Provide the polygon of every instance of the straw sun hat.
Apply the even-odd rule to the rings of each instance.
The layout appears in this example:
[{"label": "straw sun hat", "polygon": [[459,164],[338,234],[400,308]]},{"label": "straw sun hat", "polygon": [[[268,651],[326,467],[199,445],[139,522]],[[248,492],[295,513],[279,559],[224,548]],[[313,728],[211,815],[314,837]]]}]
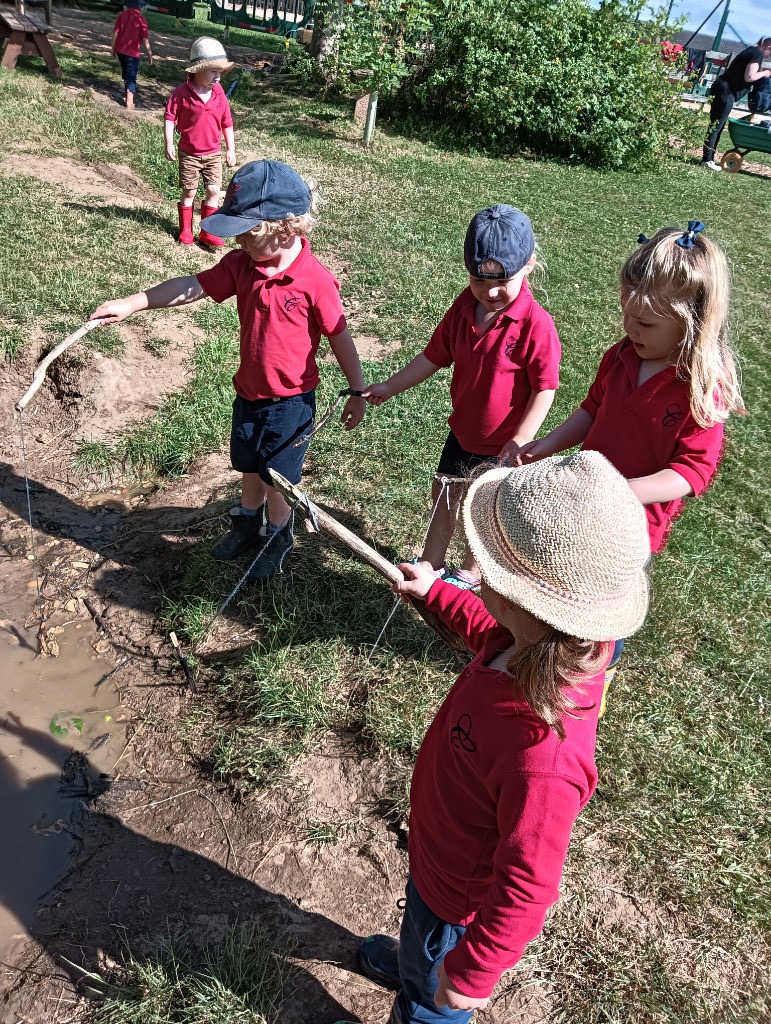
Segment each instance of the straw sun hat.
[{"label": "straw sun hat", "polygon": [[483,578],[492,589],[550,625],[570,635],[589,640],[607,640],[628,637],[642,625],[648,608],[648,581],[644,570],[651,555],[644,509],[624,479],[603,456],[590,450],[571,455],[560,455],[514,469],[498,468],[481,475],[470,487],[462,512],[468,543],[480,567]]},{"label": "straw sun hat", "polygon": [[235,64],[229,61],[225,50],[219,40],[211,37],[198,37],[191,46],[190,63],[185,70],[191,74],[204,70],[220,70],[223,74],[232,70]]}]

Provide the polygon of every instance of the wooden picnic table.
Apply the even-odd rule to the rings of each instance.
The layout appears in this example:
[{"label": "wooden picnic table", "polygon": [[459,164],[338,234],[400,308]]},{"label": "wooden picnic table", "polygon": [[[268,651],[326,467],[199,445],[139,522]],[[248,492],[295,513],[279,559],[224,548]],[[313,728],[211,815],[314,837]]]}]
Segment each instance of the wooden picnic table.
[{"label": "wooden picnic table", "polygon": [[62,76],[62,72],[52,48],[47,38],[48,27],[37,18],[14,10],[0,8],[0,41],[5,40],[1,63],[2,68],[14,69],[19,56],[37,56],[43,59],[50,74],[58,79]]}]

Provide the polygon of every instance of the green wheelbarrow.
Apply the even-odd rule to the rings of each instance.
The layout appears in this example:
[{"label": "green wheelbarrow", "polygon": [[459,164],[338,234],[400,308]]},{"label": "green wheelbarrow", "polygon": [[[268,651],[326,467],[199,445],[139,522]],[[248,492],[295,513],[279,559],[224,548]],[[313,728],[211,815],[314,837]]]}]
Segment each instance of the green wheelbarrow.
[{"label": "green wheelbarrow", "polygon": [[730,138],[734,148],[724,154],[720,161],[723,170],[733,173],[739,171],[744,162],[744,157],[751,151],[771,153],[771,122],[756,125],[751,123],[752,114],[748,116],[729,121],[727,126]]}]

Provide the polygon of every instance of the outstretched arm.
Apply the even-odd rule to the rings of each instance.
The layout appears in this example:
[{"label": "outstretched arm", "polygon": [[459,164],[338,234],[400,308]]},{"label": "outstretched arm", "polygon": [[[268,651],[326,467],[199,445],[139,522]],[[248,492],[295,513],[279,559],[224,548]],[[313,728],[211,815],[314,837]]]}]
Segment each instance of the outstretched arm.
[{"label": "outstretched arm", "polygon": [[516,455],[520,448],[531,441],[539,431],[551,407],[556,393],[554,389],[532,393],[526,407],[521,421],[512,440],[505,445],[499,456],[500,462],[504,465],[508,465],[511,458]]},{"label": "outstretched arm", "polygon": [[422,352],[412,360],[402,369],[383,382],[371,385],[364,391],[364,398],[374,405],[380,405],[385,401],[423,382],[436,372],[440,367],[429,360]]},{"label": "outstretched arm", "polygon": [[[343,331],[329,338],[330,347],[351,389],[358,391],[364,391],[364,384],[359,357],[350,333],[347,326]],[[363,419],[366,409],[366,403],[362,397],[351,396],[346,403],[341,414],[341,421],[347,430],[357,426]]]},{"label": "outstretched arm", "polygon": [[510,465],[522,465],[528,462],[539,460],[566,450],[583,442],[592,426],[593,418],[588,411],[580,407],[565,421],[541,439],[524,444],[509,454]]},{"label": "outstretched arm", "polygon": [[168,280],[145,291],[121,299],[111,300],[101,304],[92,314],[90,319],[104,318],[106,323],[116,323],[137,312],[147,309],[163,308],[191,303],[206,297],[206,293],[195,276],[187,276]]}]

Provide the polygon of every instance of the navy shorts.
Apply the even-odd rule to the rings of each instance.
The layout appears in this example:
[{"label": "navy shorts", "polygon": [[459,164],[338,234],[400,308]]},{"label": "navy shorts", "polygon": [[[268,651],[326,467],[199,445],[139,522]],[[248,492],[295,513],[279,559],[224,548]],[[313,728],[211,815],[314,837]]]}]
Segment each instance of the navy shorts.
[{"label": "navy shorts", "polygon": [[456,436],[450,431],[441,454],[436,474],[450,476],[467,477],[471,471],[483,463],[488,462],[496,463],[495,456],[471,453],[462,448]]},{"label": "navy shorts", "polygon": [[270,485],[271,480],[268,470],[272,468],[294,484],[300,483],[304,458],[308,447],[308,440],[295,448],[296,442],[313,429],[315,410],[315,391],[284,398],[249,401],[237,395],[233,405],[233,413],[230,452],[233,469],[240,473],[259,474],[263,481]]}]

